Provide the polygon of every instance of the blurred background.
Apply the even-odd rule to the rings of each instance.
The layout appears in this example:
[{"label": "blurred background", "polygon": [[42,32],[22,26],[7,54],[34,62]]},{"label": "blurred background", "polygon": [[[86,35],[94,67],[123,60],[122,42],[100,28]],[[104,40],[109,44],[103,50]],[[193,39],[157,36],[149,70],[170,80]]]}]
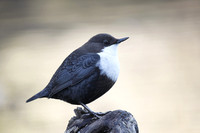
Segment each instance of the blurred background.
[{"label": "blurred background", "polygon": [[200,129],[200,45],[200,0],[122,0],[83,0],[29,0],[0,0],[0,133],[63,133],[70,119],[74,114],[73,110],[78,106],[73,105],[57,100],[49,99],[42,99],[26,104],[25,101],[30,97],[44,88],[49,81],[51,77],[67,55],[84,43],[95,34],[102,33],[108,33],[117,38],[129,36],[130,38],[119,46],[120,74],[118,81],[110,91],[100,98],[88,105],[93,110],[97,112],[103,112],[120,109],[125,110],[133,114],[137,121],[141,133],[199,133]]}]

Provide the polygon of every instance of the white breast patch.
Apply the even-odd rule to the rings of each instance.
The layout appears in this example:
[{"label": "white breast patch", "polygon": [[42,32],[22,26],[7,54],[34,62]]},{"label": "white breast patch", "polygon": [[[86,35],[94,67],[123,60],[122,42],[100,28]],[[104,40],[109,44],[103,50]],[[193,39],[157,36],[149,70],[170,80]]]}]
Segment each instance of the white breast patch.
[{"label": "white breast patch", "polygon": [[119,73],[120,69],[119,62],[117,54],[117,50],[118,44],[114,44],[108,47],[106,47],[102,50],[103,51],[97,54],[100,56],[100,60],[98,64],[97,62],[98,67],[100,68],[101,72],[100,74],[105,75],[106,75],[112,80],[115,82],[117,80]]}]

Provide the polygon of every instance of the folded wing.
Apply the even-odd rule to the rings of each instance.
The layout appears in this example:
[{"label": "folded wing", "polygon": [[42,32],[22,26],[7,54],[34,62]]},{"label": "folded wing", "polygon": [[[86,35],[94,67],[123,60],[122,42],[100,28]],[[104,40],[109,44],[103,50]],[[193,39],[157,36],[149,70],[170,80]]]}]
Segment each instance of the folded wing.
[{"label": "folded wing", "polygon": [[77,84],[94,73],[95,73],[96,69],[96,63],[100,60],[100,56],[97,54],[90,53],[90,54],[83,55],[77,58],[76,57],[76,56],[72,54],[67,58],[65,60],[61,65],[53,76],[50,82],[51,84],[51,88],[52,88],[48,97],[51,98],[51,97],[64,89],[66,89],[69,87]]}]

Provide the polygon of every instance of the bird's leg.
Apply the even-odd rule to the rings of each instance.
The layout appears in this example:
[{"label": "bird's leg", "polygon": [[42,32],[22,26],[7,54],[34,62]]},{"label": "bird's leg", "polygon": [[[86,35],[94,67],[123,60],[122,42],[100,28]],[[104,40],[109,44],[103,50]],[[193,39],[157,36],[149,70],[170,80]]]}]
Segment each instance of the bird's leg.
[{"label": "bird's leg", "polygon": [[94,112],[86,105],[82,103],[80,103],[86,110],[96,117],[100,119],[102,117],[99,116]]}]

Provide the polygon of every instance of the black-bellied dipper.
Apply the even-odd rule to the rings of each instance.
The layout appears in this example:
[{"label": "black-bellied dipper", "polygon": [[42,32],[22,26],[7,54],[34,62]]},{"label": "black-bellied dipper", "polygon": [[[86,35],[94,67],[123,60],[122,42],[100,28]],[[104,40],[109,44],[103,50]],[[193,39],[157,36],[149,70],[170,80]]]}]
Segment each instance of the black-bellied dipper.
[{"label": "black-bellied dipper", "polygon": [[119,74],[119,63],[117,54],[117,50],[118,44],[128,39],[128,37],[117,39],[112,36],[108,34],[98,34],[93,37],[87,42],[79,48],[77,49],[68,56],[57,70],[46,87],[41,91],[26,101],[29,102],[38,98],[45,98],[43,97],[50,98],[59,99],[67,102],[72,104],[81,105],[87,110],[94,115],[98,117],[98,115],[89,109],[86,105],[87,104],[95,100],[104,94],[113,86],[117,79]]}]

